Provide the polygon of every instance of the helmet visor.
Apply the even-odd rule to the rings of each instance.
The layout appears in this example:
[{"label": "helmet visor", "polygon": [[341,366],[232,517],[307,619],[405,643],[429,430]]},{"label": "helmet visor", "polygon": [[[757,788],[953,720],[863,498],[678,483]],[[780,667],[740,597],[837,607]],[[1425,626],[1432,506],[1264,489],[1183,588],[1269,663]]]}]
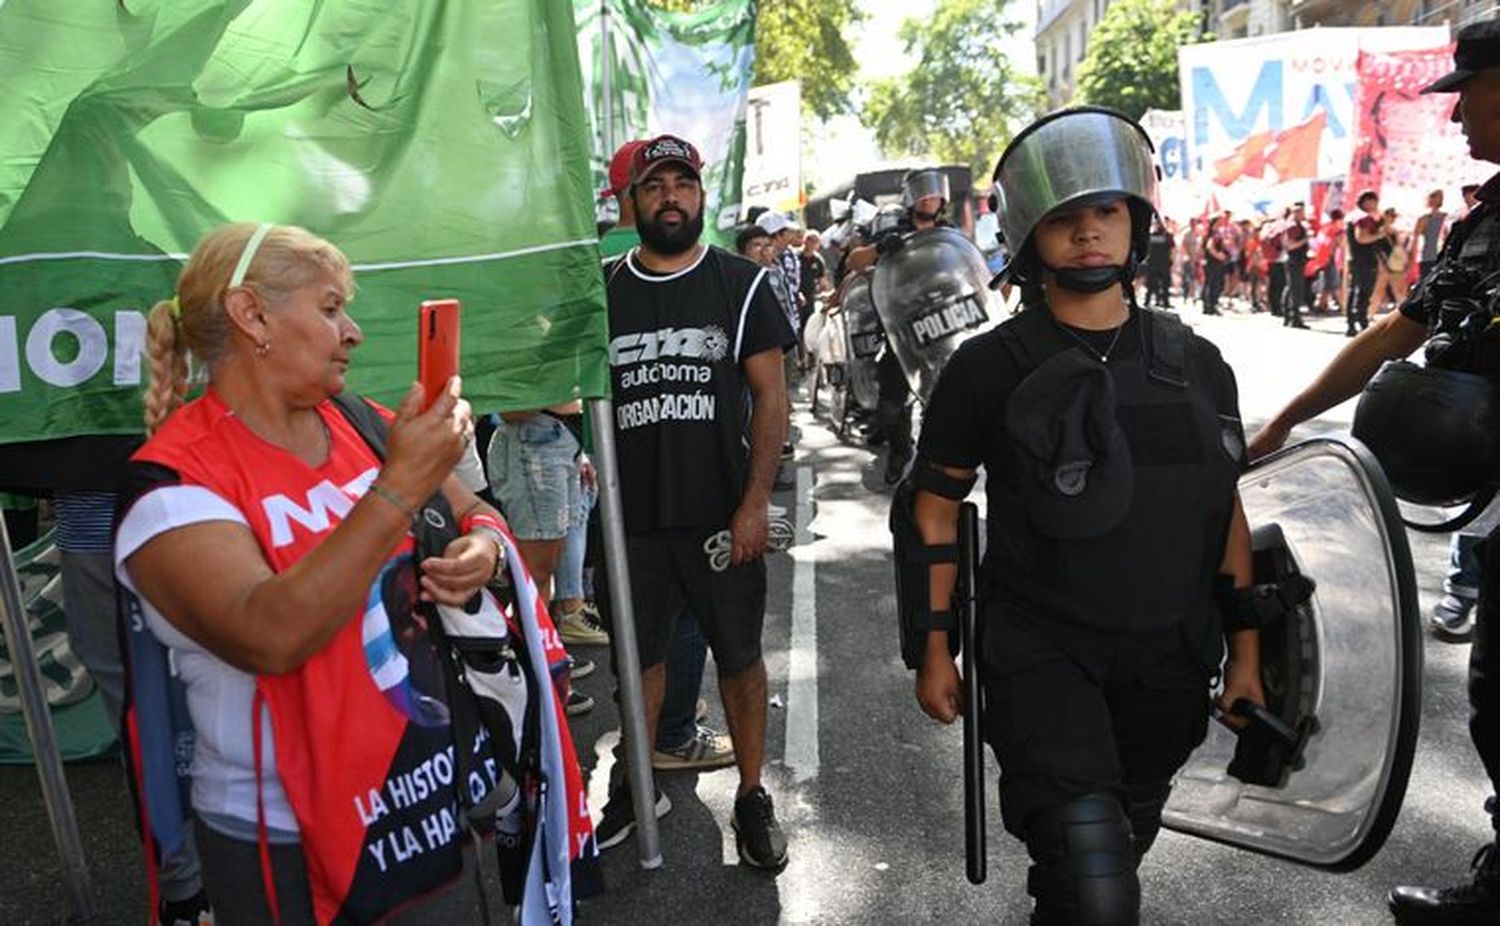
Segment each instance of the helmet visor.
[{"label": "helmet visor", "polygon": [[1114,195],[1134,197],[1155,210],[1158,202],[1157,173],[1150,139],[1138,124],[1111,110],[1100,108],[1078,108],[1057,111],[1032,124],[1010,143],[997,166],[994,177],[999,216],[1004,235],[1015,254],[1024,246],[1038,223],[1050,212],[1087,200]]},{"label": "helmet visor", "polygon": [[946,204],[950,199],[950,187],[948,177],[939,170],[928,168],[908,172],[903,181],[903,196],[902,205],[909,208],[922,199],[932,196],[940,196]]}]

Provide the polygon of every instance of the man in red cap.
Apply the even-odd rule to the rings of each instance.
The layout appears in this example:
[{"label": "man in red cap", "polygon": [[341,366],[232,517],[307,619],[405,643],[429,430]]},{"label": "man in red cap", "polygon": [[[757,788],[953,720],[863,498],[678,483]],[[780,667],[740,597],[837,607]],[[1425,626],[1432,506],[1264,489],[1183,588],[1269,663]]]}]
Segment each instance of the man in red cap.
[{"label": "man in red cap", "polygon": [[[640,246],[605,264],[610,334],[610,365],[628,560],[648,736],[656,735],[666,684],[665,663],[679,614],[689,607],[714,653],[739,779],[731,822],[741,860],[749,866],[777,872],[786,864],[787,844],[761,779],[765,750],[767,680],[761,645],[765,606],[769,500],[786,426],[782,355],[796,340],[770,289],[764,268],[700,241],[705,211],[701,158],[693,144],[665,134],[644,142],[633,154],[627,195],[634,207]],[[615,786],[595,832],[601,850],[621,843],[636,826],[628,789]],[[664,814],[671,804],[660,794],[655,812]]]},{"label": "man in red cap", "polygon": [[[667,654],[665,691],[653,753],[653,767],[660,771],[705,770],[734,764],[735,756],[729,737],[707,725],[706,704],[700,699],[708,645],[690,609],[685,608],[678,616],[676,631]],[[631,140],[620,146],[610,160],[609,187],[602,194],[618,199],[620,220],[600,241],[600,250],[605,259],[623,255],[641,243],[637,229],[634,199],[629,190],[630,168],[635,151],[644,144],[644,140]]]},{"label": "man in red cap", "polygon": [[[1500,294],[1495,282],[1500,265],[1500,175],[1495,174],[1477,191],[1477,207],[1451,230],[1430,271],[1420,279],[1399,310],[1382,317],[1352,339],[1316,380],[1269,421],[1249,444],[1252,460],[1282,446],[1292,427],[1358,394],[1384,362],[1406,357],[1427,341],[1427,365],[1483,375],[1493,380],[1500,376],[1500,359],[1488,341],[1492,308]],[[1500,18],[1465,26],[1456,37],[1455,70],[1423,90],[1459,94],[1451,119],[1462,124],[1472,157],[1500,165]],[[1500,792],[1500,640],[1494,623],[1500,590],[1500,532],[1492,531],[1483,547],[1478,605],[1469,664],[1470,732],[1493,788]],[[1472,881],[1453,888],[1398,886],[1391,891],[1387,901],[1399,924],[1500,924],[1500,809],[1493,795],[1484,806],[1498,835],[1474,856]]]}]

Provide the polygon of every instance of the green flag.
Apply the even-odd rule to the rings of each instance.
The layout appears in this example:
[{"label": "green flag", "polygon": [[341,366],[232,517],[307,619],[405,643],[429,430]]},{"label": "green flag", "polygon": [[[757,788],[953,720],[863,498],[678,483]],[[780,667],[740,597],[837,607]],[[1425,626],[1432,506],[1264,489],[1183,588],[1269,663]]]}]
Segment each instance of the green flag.
[{"label": "green flag", "polygon": [[[607,186],[607,165],[615,147],[631,139],[671,132],[696,144],[705,159],[705,239],[728,246],[733,244],[733,230],[739,219],[745,143],[745,110],[753,63],[756,8],[755,0],[721,0],[690,13],[667,12],[644,0],[574,0],[580,52],[593,127],[595,189]],[[606,68],[604,54],[606,30],[610,53]]]},{"label": "green flag", "polygon": [[607,391],[606,329],[593,214],[588,138],[571,10],[546,0],[394,4],[362,0],[125,0],[97,3],[9,0],[0,14],[0,251],[0,442],[139,430],[145,311],[170,295],[185,255],[203,234],[226,221],[255,220],[302,225],[341,246],[355,266],[359,292],[351,310],[366,334],[351,371],[352,389],[394,400],[415,377],[417,305],[425,298],[461,298],[464,390],[477,409],[531,408]]}]

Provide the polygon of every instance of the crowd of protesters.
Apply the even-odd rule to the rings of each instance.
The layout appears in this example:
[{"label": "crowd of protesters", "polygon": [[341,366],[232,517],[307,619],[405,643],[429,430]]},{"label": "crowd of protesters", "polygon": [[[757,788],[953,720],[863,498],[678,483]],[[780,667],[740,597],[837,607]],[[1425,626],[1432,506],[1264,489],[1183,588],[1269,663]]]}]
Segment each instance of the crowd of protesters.
[{"label": "crowd of protesters", "polygon": [[1352,213],[1335,207],[1313,216],[1301,200],[1285,206],[1278,214],[1243,218],[1228,208],[1190,219],[1157,221],[1152,229],[1149,259],[1141,281],[1148,306],[1166,308],[1196,303],[1207,316],[1226,312],[1269,313],[1290,328],[1307,328],[1306,316],[1343,317],[1346,336],[1353,337],[1369,326],[1371,318],[1397,309],[1424,268],[1434,261],[1448,229],[1474,206],[1477,184],[1462,187],[1463,204],[1456,210],[1445,210],[1445,192],[1433,189],[1427,197],[1427,210],[1415,217],[1402,217],[1394,207],[1382,208],[1378,192],[1368,189],[1356,195]]}]

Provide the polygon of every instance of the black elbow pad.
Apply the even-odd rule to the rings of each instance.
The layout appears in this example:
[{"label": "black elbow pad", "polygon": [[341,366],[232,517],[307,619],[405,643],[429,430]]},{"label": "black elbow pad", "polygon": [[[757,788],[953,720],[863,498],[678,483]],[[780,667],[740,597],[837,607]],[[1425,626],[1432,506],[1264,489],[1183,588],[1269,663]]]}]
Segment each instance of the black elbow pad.
[{"label": "black elbow pad", "polygon": [[933,611],[930,600],[930,567],[935,564],[958,562],[958,544],[926,544],[914,519],[913,505],[917,486],[914,478],[909,476],[898,485],[892,499],[889,524],[893,539],[893,562],[895,574],[897,615],[901,654],[906,668],[916,670],[925,663],[928,636],[933,631],[947,631],[950,654],[956,656],[959,649],[959,636],[956,618],[952,609]]}]

